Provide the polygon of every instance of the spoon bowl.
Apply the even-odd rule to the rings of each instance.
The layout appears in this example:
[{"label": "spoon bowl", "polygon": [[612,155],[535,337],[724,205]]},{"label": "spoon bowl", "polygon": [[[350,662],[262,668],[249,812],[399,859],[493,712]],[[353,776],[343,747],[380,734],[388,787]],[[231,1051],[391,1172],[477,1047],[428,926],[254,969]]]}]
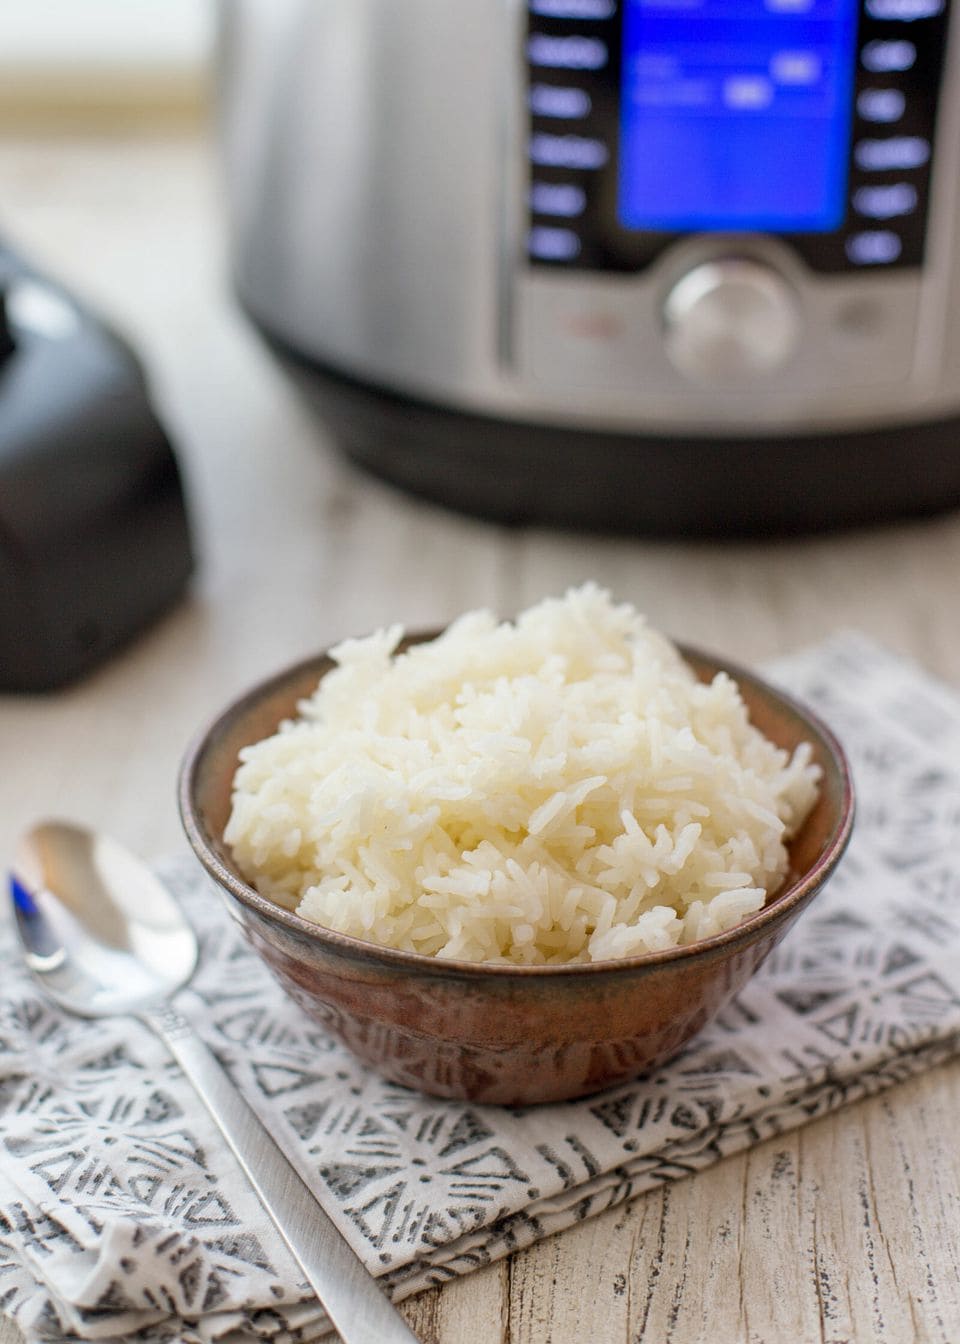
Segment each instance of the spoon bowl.
[{"label": "spoon bowl", "polygon": [[195,970],[198,953],[196,936],[169,892],[153,872],[112,839],[64,822],[45,822],[34,827],[23,837],[12,865],[11,886],[16,923],[27,966],[49,995],[68,1012],[86,1017],[134,1014],[169,997],[186,984]]}]

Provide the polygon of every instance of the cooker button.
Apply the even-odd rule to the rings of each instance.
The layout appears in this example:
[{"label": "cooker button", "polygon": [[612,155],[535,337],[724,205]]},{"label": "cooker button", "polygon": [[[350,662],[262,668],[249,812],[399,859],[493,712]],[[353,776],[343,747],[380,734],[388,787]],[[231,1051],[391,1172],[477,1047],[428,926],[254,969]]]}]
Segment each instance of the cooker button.
[{"label": "cooker button", "polygon": [[796,298],[787,283],[775,272],[758,263],[744,259],[728,258],[703,263],[683,276],[668,294],[663,310],[665,346],[670,359],[680,371],[699,382],[736,381],[770,372],[782,365],[796,346],[800,324]]}]

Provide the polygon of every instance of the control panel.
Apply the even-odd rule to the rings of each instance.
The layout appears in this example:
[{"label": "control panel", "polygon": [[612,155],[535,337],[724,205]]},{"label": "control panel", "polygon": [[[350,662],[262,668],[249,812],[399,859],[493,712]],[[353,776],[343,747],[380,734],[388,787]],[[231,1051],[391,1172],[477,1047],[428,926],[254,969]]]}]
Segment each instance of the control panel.
[{"label": "control panel", "polygon": [[695,234],[775,236],[813,272],[829,274],[919,267],[923,262],[931,170],[950,0],[692,0],[529,0],[526,41],[529,164],[527,254],[533,267],[578,271],[642,272],[680,239]]}]

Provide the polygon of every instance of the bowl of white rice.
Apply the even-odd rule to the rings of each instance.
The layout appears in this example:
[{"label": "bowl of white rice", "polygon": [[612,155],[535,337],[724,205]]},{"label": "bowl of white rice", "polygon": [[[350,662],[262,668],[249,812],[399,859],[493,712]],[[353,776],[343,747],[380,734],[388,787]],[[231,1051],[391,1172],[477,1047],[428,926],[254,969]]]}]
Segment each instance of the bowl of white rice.
[{"label": "bowl of white rice", "polygon": [[398,626],[349,641],[278,674],[227,708],[191,748],[181,773],[181,812],[189,840],[249,938],[286,990],[355,1052],[393,1080],[436,1094],[515,1105],[571,1097],[632,1077],[676,1052],[744,983],[832,872],[848,841],[853,815],[852,785],[841,747],[814,715],[750,673],[671,643],[631,607],[590,584],[535,605],[509,623],[472,611],[438,634],[410,636]]}]

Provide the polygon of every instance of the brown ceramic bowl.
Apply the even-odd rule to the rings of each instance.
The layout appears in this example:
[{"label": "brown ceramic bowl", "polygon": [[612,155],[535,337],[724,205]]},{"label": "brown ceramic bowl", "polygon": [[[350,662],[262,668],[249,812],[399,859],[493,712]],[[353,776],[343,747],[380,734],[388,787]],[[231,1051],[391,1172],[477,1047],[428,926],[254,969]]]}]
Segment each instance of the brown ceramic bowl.
[{"label": "brown ceramic bowl", "polygon": [[222,838],[229,813],[232,781],[240,748],[273,733],[333,665],[326,656],[316,656],[279,673],[229,706],[195,742],[184,761],[180,781],[180,812],[190,843],[249,940],[289,996],[355,1053],[391,1080],[432,1094],[487,1103],[524,1104],[572,1098],[630,1079],[673,1055],[741,988],[828,879],[847,845],[853,820],[853,791],[846,759],[836,739],[815,716],[750,673],[685,648],[685,657],[703,681],[723,667],[737,680],[755,726],[787,750],[807,739],[823,772],[819,801],[790,849],[791,874],[762,910],[731,930],[695,944],[621,960],[550,967],[457,962],[389,949],[331,931],[279,907],[256,892],[240,875]]}]

